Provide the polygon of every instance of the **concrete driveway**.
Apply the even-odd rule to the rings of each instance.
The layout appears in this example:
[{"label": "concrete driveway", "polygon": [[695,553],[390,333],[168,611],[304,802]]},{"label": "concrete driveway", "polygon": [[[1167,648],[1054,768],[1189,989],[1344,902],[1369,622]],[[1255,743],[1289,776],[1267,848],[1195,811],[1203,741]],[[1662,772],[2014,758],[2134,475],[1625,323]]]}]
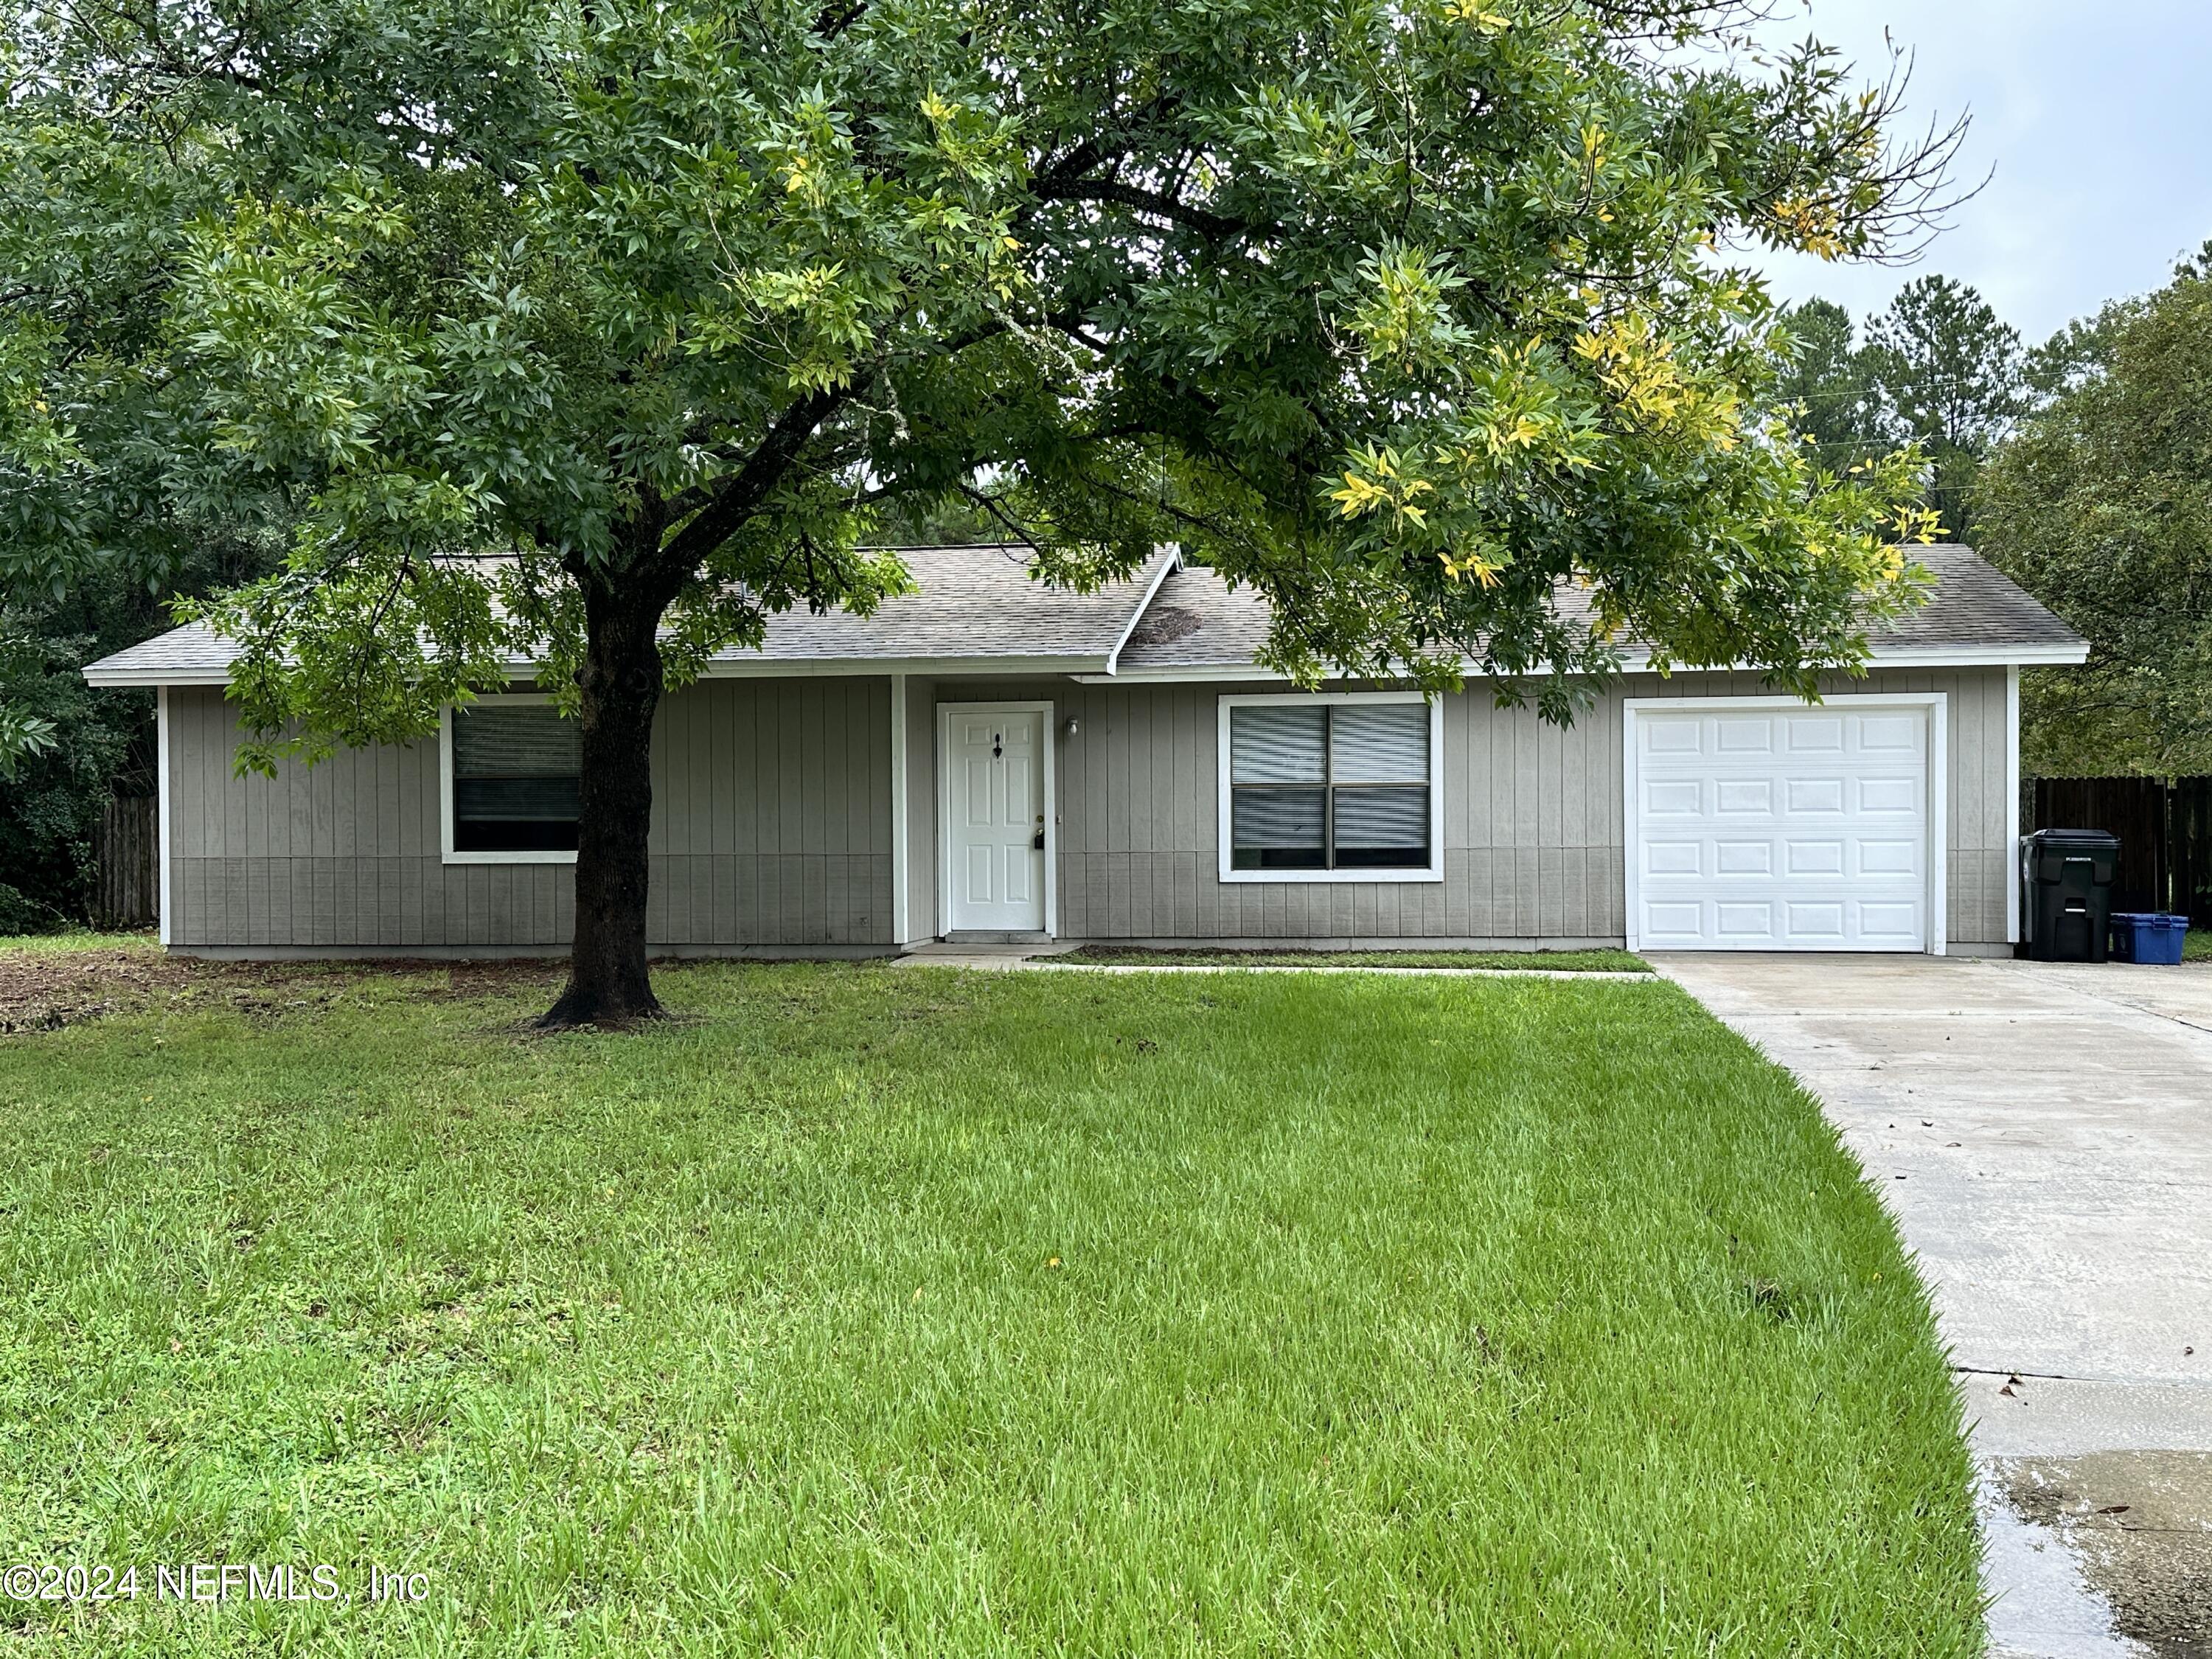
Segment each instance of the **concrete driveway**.
[{"label": "concrete driveway", "polygon": [[1653,963],[1805,1082],[1879,1188],[1933,1285],[1982,1474],[1993,1654],[2212,1659],[2212,964],[2159,969],[1917,957],[1654,954]]}]

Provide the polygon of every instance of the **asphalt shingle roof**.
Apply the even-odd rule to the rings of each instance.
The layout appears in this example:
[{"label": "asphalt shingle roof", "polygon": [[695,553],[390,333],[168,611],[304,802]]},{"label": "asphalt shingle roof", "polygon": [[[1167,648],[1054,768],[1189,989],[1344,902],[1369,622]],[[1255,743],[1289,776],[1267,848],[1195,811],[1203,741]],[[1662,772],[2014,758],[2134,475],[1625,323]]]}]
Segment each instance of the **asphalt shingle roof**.
[{"label": "asphalt shingle roof", "polygon": [[[2070,628],[1969,548],[1944,544],[1916,550],[1915,556],[1937,580],[1929,601],[1894,627],[1875,630],[1869,641],[1875,659],[1926,652],[1988,651],[1990,663],[2006,661],[2006,653],[2021,647],[2069,649],[2083,643]],[[1249,665],[1267,635],[1270,616],[1266,603],[1249,589],[1233,591],[1210,569],[1185,567],[1168,575],[1121,655],[1120,672]],[[1562,608],[1574,609],[1577,590],[1562,589]]]},{"label": "asphalt shingle roof", "polygon": [[[1085,594],[1050,588],[1035,578],[1028,550],[1018,546],[981,545],[902,549],[902,556],[920,591],[889,599],[868,617],[835,610],[818,615],[799,610],[771,616],[760,652],[733,648],[717,654],[717,661],[786,661],[812,664],[886,660],[1049,660],[1081,672],[1103,672],[1171,553],[1162,550],[1130,577]],[[154,684],[167,679],[204,680],[226,674],[236,647],[202,624],[178,629],[90,665],[86,674],[96,683]]]},{"label": "asphalt shingle roof", "polygon": [[[1131,578],[1085,595],[1052,589],[1035,579],[1024,550],[1014,546],[906,549],[904,558],[921,591],[887,601],[872,617],[794,611],[772,617],[761,652],[727,651],[717,659],[729,663],[866,664],[880,661],[1051,665],[1060,672],[1097,673],[1249,670],[1267,629],[1268,607],[1250,590],[1233,591],[1208,568],[1162,568],[1173,555],[1162,551]],[[2064,623],[1967,548],[1946,546],[1920,550],[1917,556],[1938,580],[1931,600],[1894,629],[1878,632],[1871,641],[1875,659],[1935,651],[1996,664],[2020,649],[2076,649],[2082,642]],[[104,684],[209,683],[224,678],[235,648],[199,624],[179,629],[91,665],[87,678]]]},{"label": "asphalt shingle roof", "polygon": [[1937,586],[1927,603],[1892,629],[1879,633],[1870,641],[1877,655],[1889,649],[1990,646],[2081,647],[2087,642],[2066,623],[1968,547],[1937,544],[1916,550],[1915,557],[1937,578]]},{"label": "asphalt shingle roof", "polygon": [[772,659],[819,660],[908,659],[1107,657],[1116,648],[1170,552],[1158,551],[1132,577],[1085,594],[1050,588],[1032,576],[1028,550],[1015,545],[904,549],[901,556],[920,591],[888,600],[869,618],[836,611],[817,616],[799,610],[771,617],[763,654]]}]

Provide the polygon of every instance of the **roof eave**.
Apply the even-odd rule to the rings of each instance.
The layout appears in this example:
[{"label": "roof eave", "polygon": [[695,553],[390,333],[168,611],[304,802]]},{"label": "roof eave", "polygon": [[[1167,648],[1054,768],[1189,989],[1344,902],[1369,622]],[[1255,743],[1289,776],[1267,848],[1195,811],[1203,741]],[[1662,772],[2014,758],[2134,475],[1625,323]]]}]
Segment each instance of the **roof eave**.
[{"label": "roof eave", "polygon": [[1901,647],[1871,651],[1869,665],[1896,668],[1917,667],[2075,665],[2086,661],[2088,653],[2087,642],[2077,641],[2067,643],[2045,642],[2034,644]]},{"label": "roof eave", "polygon": [[[1899,669],[2076,665],[2087,659],[2087,645],[2080,643],[1900,647],[1870,651],[1867,665],[1869,668]],[[1077,675],[1083,684],[1188,683],[1216,680],[1285,680],[1287,677],[1273,671],[1231,664],[1195,664],[1125,667],[1112,674]],[[1727,665],[1681,666],[1673,672],[1759,672],[1756,664]],[[1620,672],[1651,672],[1649,653],[1628,653],[1622,657]],[[1469,659],[1462,667],[1469,678],[1505,678],[1482,673],[1480,665]],[[1543,678],[1553,672],[1548,666],[1533,669],[1522,678]]]},{"label": "roof eave", "polygon": [[[1100,653],[1078,656],[999,656],[987,655],[793,659],[756,656],[711,660],[701,672],[703,679],[817,677],[1029,675],[1101,676],[1109,671],[1109,658]],[[82,671],[87,684],[100,688],[225,687],[233,678],[228,667],[188,669],[125,665],[112,668],[96,663]],[[509,673],[517,679],[534,677],[538,665],[526,661],[508,664]]]},{"label": "roof eave", "polygon": [[915,675],[918,676],[1030,675],[1079,675],[1105,672],[1109,660],[1105,655],[1033,656],[976,654],[973,655],[795,659],[750,655],[711,660],[701,674],[703,679],[831,676]]},{"label": "roof eave", "polygon": [[130,666],[111,668],[94,663],[81,671],[87,684],[98,688],[153,688],[165,686],[226,686],[231,682],[228,668],[206,669],[146,668]]},{"label": "roof eave", "polygon": [[[1104,654],[880,656],[797,659],[749,653],[710,660],[701,677],[710,679],[905,675],[929,677],[1066,676],[1086,684],[1167,683],[1216,680],[1277,681],[1286,677],[1251,665],[1231,663],[1125,666],[1119,662],[1135,619]],[[1896,669],[2078,665],[2087,659],[2088,645],[2079,641],[1875,647],[1869,653],[1869,666]],[[99,688],[224,687],[232,680],[228,666],[190,668],[133,665],[110,659],[82,670],[86,683]],[[1650,672],[1648,653],[1628,653],[1621,660],[1623,672]],[[507,666],[517,678],[533,677],[538,665],[517,660]],[[1156,579],[1134,615],[1140,619],[1160,584]],[[1486,678],[1471,660],[1463,665],[1471,678]],[[1736,665],[1733,672],[1753,672],[1754,665]]]}]

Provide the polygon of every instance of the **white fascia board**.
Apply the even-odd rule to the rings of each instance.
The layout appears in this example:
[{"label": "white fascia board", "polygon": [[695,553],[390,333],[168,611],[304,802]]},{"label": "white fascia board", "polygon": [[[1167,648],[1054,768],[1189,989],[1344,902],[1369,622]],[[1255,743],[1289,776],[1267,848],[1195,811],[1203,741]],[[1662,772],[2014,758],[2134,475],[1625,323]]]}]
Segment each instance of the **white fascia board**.
[{"label": "white fascia board", "polygon": [[95,665],[82,671],[82,677],[90,686],[100,687],[227,686],[232,678],[228,668],[181,670],[160,668],[105,670]]},{"label": "white fascia board", "polygon": [[[1282,683],[1287,677],[1255,665],[1230,664],[1121,670],[1115,663],[1134,622],[1108,656],[1013,657],[849,658],[797,659],[752,656],[710,661],[702,671],[702,678],[860,677],[903,674],[958,678],[1026,675],[1065,675],[1083,684],[1186,684],[1238,681]],[[2087,644],[2002,647],[1935,647],[1873,652],[1865,666],[1893,669],[2075,665],[2087,660]],[[231,682],[228,668],[100,670],[96,665],[82,672],[88,684],[102,687],[225,686]],[[1753,665],[1677,666],[1676,674],[1759,671]],[[1625,655],[1620,672],[1650,672],[1648,655]],[[509,665],[516,678],[534,677],[537,665],[520,662]],[[1483,673],[1471,662],[1462,665],[1469,679],[1501,678]],[[1544,678],[1551,670],[1536,668],[1518,678]]]},{"label": "white fascia board", "polygon": [[752,656],[711,660],[702,671],[702,678],[887,676],[906,674],[942,678],[964,678],[1022,675],[1079,675],[1103,673],[1107,661],[1102,654],[1075,656],[972,656],[787,659]]},{"label": "white fascia board", "polygon": [[1876,651],[1869,657],[1869,667],[1937,667],[1966,666],[2008,667],[2027,665],[2075,665],[2086,661],[2089,647],[2083,644],[1996,647],[1936,647],[1905,648],[1892,652]]},{"label": "white fascia board", "polygon": [[[2013,667],[2077,665],[2087,659],[2087,644],[1998,647],[1932,647],[1871,653],[1864,665],[1869,669]],[[1078,682],[1087,684],[1181,684],[1237,681],[1283,681],[1286,676],[1255,666],[1226,665],[1127,669],[1113,675],[1076,675]],[[1719,665],[1677,665],[1669,671],[1672,675],[1762,672],[1752,664]],[[1534,668],[1517,677],[1485,673],[1479,664],[1466,662],[1462,668],[1469,681],[1510,678],[1545,678],[1553,672],[1548,666]],[[1652,672],[1648,653],[1630,653],[1624,655],[1618,672],[1626,674]]]},{"label": "white fascia board", "polygon": [[1288,683],[1286,675],[1249,665],[1220,665],[1209,666],[1142,669],[1111,673],[1079,673],[1073,676],[1078,684],[1087,685],[1113,685],[1206,683]]},{"label": "white fascia board", "polygon": [[[1078,657],[969,657],[787,659],[757,657],[708,662],[700,678],[706,679],[763,678],[878,677],[903,674],[960,678],[1025,675],[1062,675],[1103,678],[1106,659],[1095,654]],[[228,686],[233,678],[228,668],[182,669],[83,670],[86,683],[98,687]],[[538,665],[519,661],[509,665],[510,676],[518,680],[534,680]]]},{"label": "white fascia board", "polygon": [[1179,550],[1170,545],[1152,579],[1107,656],[1105,672],[1109,677],[1116,672],[1120,653],[1145,616],[1165,579],[1181,566]]},{"label": "white fascia board", "polygon": [[[2087,647],[2083,645],[1955,646],[1911,647],[1871,650],[1863,665],[1868,669],[1988,667],[2078,664],[2086,659]],[[1747,662],[1721,665],[1675,665],[1668,672],[1674,675],[1715,672],[1761,672],[1759,666]],[[1624,654],[1621,672],[1652,672],[1649,653]],[[1548,669],[1533,672],[1531,676],[1549,672]]]}]

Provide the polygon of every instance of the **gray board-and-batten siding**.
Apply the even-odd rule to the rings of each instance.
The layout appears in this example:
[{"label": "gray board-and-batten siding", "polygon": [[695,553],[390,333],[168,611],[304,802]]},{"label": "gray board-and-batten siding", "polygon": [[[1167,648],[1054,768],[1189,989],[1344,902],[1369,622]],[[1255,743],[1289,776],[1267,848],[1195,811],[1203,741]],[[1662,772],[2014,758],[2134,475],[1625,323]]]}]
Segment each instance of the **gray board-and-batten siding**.
[{"label": "gray board-and-batten siding", "polygon": [[[666,698],[655,725],[649,934],[656,950],[872,951],[935,934],[938,703],[1049,699],[1056,757],[1059,934],[1100,941],[1441,941],[1519,945],[1618,942],[1626,935],[1621,745],[1626,698],[1760,694],[1756,675],[1625,676],[1571,727],[1556,727],[1528,709],[1498,709],[1480,684],[1445,700],[1442,882],[1221,883],[1217,877],[1217,696],[1251,683],[1095,684],[1058,679],[912,678],[905,683],[905,811],[893,813],[893,682],[886,676],[708,680]],[[170,943],[179,950],[408,953],[559,951],[571,936],[572,871],[565,865],[442,862],[438,744],[348,750],[312,769],[287,765],[275,780],[235,776],[234,714],[216,688],[168,690]],[[1952,948],[1998,947],[2005,940],[2009,825],[2007,671],[1883,669],[1829,686],[1833,694],[1942,692],[1948,703],[1948,933]],[[896,938],[891,848],[902,817],[908,848],[906,939]]]},{"label": "gray board-and-batten siding", "polygon": [[[561,951],[573,934],[573,866],[554,863],[444,863],[442,857],[439,743],[347,750],[312,768],[284,764],[275,779],[234,775],[235,715],[219,689],[173,687],[167,691],[172,826],[170,944],[176,948]],[[707,681],[665,699],[653,728],[649,935],[657,946],[889,946],[892,937],[890,682],[886,677]]]}]

